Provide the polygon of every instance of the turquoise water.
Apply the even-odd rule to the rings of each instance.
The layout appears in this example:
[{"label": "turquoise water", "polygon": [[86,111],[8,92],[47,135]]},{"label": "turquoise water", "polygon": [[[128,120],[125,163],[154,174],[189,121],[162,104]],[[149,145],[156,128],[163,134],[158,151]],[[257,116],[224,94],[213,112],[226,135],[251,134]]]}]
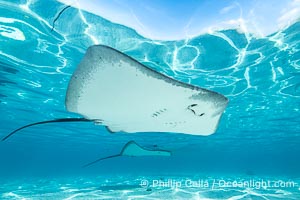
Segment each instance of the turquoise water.
[{"label": "turquoise water", "polygon": [[[121,133],[111,134],[103,127],[88,123],[51,124],[38,126],[23,130],[0,144],[0,199],[125,199],[129,198],[170,199],[300,199],[300,193],[300,59],[300,21],[267,37],[259,38],[249,33],[243,33],[238,30],[223,30],[180,41],[155,41],[143,37],[130,28],[110,22],[100,17],[69,7],[56,22],[53,32],[51,30],[54,19],[65,6],[54,1],[0,1],[0,113],[1,117],[0,137],[3,137],[15,129],[26,124],[50,119],[81,116],[66,112],[64,103],[67,86],[72,74],[89,46],[95,44],[104,44],[120,50],[155,70],[179,80],[218,92],[226,96],[230,101],[216,133],[208,137],[169,133],[143,133],[131,134]],[[100,157],[118,153],[129,140],[134,140],[146,148],[156,146],[173,152],[172,157],[124,157],[112,159],[84,169],[81,166]],[[238,182],[245,184],[231,185]]]}]

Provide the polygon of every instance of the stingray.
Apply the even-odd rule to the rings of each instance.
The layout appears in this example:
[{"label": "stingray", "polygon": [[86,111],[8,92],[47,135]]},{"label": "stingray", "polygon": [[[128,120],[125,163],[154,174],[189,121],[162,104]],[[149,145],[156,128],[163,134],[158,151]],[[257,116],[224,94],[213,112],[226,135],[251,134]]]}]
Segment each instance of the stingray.
[{"label": "stingray", "polygon": [[125,144],[125,145],[119,154],[114,155],[106,157],[100,158],[83,166],[84,167],[86,167],[94,164],[100,161],[117,157],[124,156],[135,157],[154,156],[171,156],[171,152],[166,150],[152,149],[147,149],[143,147],[142,147],[135,142],[133,141],[129,141],[129,142]]},{"label": "stingray", "polygon": [[18,131],[31,126],[41,124],[57,122],[93,122],[98,125],[104,125],[112,133],[121,131],[129,133],[146,132],[164,132],[179,133],[197,135],[209,135],[215,132],[218,126],[221,117],[228,103],[228,99],[219,93],[179,81],[151,69],[125,54],[117,50],[107,46],[101,45],[94,45],[89,47],[80,63],[70,79],[65,100],[66,109],[70,112],[80,114],[84,118],[68,118],[39,122],[27,125],[12,132],[2,139],[5,140]]}]

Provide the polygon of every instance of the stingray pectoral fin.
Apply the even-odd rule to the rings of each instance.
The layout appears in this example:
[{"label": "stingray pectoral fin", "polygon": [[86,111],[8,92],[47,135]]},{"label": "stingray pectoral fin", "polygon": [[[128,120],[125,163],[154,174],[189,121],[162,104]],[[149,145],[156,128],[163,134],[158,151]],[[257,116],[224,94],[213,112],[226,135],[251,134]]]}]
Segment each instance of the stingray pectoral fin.
[{"label": "stingray pectoral fin", "polygon": [[26,125],[19,128],[10,133],[3,138],[2,141],[4,141],[10,137],[14,134],[23,129],[33,126],[42,124],[53,123],[71,122],[90,122],[94,120],[91,120],[83,118],[62,118],[60,119],[50,120],[46,121],[38,122]]},{"label": "stingray pectoral fin", "polygon": [[120,130],[117,130],[112,128],[108,126],[105,126],[105,127],[108,132],[114,134],[112,133],[120,132]]},{"label": "stingray pectoral fin", "polygon": [[121,154],[116,154],[118,155],[107,156],[109,157],[100,158],[96,160],[82,166],[82,168],[88,167],[89,166],[95,164],[100,161],[112,158],[122,156]]}]

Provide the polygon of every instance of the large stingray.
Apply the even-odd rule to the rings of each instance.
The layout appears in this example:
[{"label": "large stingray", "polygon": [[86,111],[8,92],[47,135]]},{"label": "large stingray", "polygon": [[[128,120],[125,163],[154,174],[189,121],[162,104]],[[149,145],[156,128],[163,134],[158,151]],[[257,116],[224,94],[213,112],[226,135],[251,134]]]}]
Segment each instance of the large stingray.
[{"label": "large stingray", "polygon": [[192,85],[178,81],[155,71],[145,66],[132,58],[117,50],[107,46],[99,45],[89,47],[84,57],[71,78],[67,91],[65,103],[68,111],[77,113],[85,117],[82,118],[59,119],[29,124],[14,131],[2,139],[4,140],[23,128],[39,124],[56,122],[81,121],[90,121],[104,125],[112,132],[124,131],[129,133],[142,132],[166,132],[181,133],[197,135],[208,135],[215,132],[222,114],[228,103],[228,99],[222,95],[218,93]]},{"label": "large stingray", "polygon": [[100,161],[112,158],[124,156],[135,157],[154,156],[171,156],[171,152],[170,151],[155,149],[147,149],[143,147],[142,147],[135,142],[133,141],[129,141],[129,142],[125,144],[125,145],[119,154],[114,155],[106,157],[100,158],[83,166],[84,167],[86,167],[94,164]]}]

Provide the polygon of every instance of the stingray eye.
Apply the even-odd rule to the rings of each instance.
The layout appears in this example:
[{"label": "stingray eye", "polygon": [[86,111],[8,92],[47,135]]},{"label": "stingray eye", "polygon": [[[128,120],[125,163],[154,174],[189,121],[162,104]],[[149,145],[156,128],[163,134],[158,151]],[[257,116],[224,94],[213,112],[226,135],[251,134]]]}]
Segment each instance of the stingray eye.
[{"label": "stingray eye", "polygon": [[195,115],[200,117],[204,115],[206,113],[200,112],[199,113],[199,109],[198,104],[192,104],[188,106],[187,109],[193,112]]}]

